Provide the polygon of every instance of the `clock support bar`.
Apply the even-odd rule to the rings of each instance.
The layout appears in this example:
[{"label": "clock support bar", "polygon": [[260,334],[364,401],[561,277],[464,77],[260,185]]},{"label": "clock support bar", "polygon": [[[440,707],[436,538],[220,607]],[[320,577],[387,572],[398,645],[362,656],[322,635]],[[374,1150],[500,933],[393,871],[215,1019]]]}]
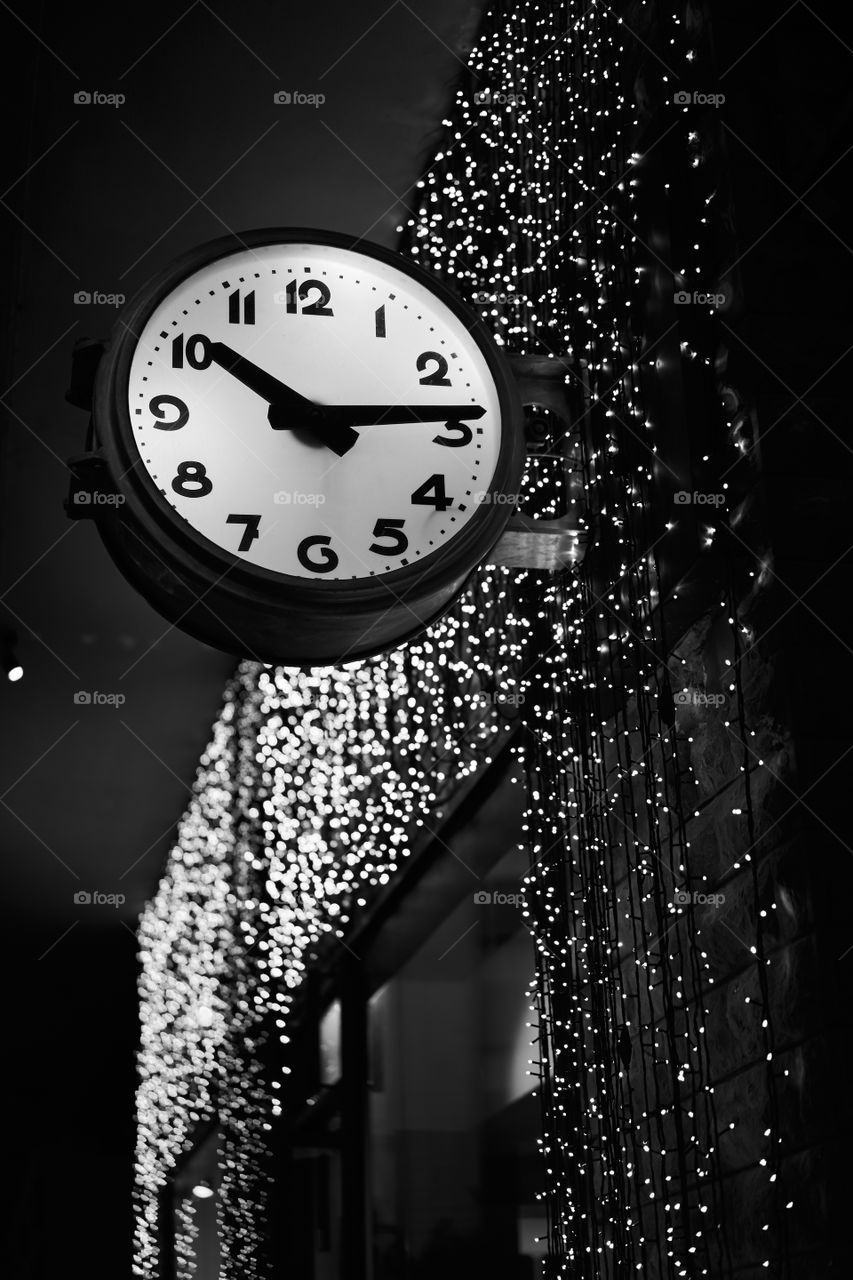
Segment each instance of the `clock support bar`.
[{"label": "clock support bar", "polygon": [[[579,437],[570,430],[571,419],[566,393],[566,377],[574,361],[563,358],[509,355],[509,362],[518,383],[524,407],[525,446],[529,458],[562,458],[566,469],[567,490],[570,499],[579,495],[580,483],[572,486],[571,477],[577,467],[578,459],[572,456],[573,441]],[[539,519],[519,513],[512,517],[500,539],[486,558],[489,566],[557,571],[581,562],[586,548],[587,534],[584,521],[575,510],[556,519]]]}]

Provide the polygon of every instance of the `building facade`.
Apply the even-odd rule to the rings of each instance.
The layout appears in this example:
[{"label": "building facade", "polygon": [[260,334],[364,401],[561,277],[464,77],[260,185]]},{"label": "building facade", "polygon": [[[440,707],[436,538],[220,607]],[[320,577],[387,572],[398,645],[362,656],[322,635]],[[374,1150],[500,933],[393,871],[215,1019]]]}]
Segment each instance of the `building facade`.
[{"label": "building facade", "polygon": [[[772,36],[757,55],[731,6],[510,3],[488,4],[399,245],[481,313],[513,360],[528,410],[524,512],[573,519],[577,552],[561,571],[485,566],[443,622],[406,649],[340,670],[301,672],[243,663],[230,685],[158,893],[143,917],[136,1274],[141,1277],[339,1276],[380,1280],[477,1272],[510,1277],[824,1277],[840,1271],[844,1162],[835,1074],[848,1014],[843,997],[843,892],[850,877],[837,772],[845,747],[814,728],[831,695],[803,678],[799,660],[846,672],[838,540],[849,461],[831,363],[850,320],[814,321],[825,342],[791,347],[785,299],[771,293],[774,262],[752,244],[774,231],[770,204],[743,165],[744,119],[758,120],[756,147],[773,138],[769,66],[787,46]],[[798,163],[797,186],[810,174],[803,151],[779,149],[775,164]],[[795,355],[804,367],[784,383],[771,369]],[[801,263],[801,229],[779,248]],[[828,237],[821,270],[841,251]]]}]

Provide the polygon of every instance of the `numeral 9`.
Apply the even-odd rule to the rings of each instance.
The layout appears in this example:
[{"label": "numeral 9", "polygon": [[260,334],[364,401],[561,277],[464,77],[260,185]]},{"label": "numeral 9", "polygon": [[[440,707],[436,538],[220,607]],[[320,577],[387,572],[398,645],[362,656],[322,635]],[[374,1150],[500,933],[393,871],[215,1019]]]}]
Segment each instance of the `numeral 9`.
[{"label": "numeral 9", "polygon": [[[187,405],[179,398],[167,395],[157,395],[152,398],[149,404],[149,409],[153,416],[161,421],[154,421],[152,426],[160,430],[172,431],[177,430],[185,426],[189,419],[189,411]],[[165,411],[167,407],[177,412],[177,418],[170,422]]]}]

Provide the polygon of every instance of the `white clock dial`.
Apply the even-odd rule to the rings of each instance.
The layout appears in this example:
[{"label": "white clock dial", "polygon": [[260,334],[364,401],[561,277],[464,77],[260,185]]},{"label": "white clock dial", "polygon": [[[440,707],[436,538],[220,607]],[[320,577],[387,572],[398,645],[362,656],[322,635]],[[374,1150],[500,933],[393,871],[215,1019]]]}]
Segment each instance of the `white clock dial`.
[{"label": "white clock dial", "polygon": [[500,398],[486,359],[462,320],[424,286],[394,266],[339,247],[289,242],[240,250],[195,271],[162,300],[145,323],[130,366],[127,400],[134,439],[147,474],[176,512],[210,542],[262,569],[303,578],[349,580],[387,574],[440,553],[490,499],[501,442]]}]

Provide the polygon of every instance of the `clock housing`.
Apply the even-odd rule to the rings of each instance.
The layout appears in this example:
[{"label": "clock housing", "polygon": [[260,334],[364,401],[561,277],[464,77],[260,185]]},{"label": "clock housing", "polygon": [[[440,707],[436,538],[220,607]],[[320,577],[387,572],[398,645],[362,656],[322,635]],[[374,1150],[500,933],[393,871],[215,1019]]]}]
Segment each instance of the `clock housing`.
[{"label": "clock housing", "polygon": [[227,652],[284,665],[313,666],[353,661],[406,642],[443,614],[500,537],[514,509],[524,456],[520,398],[506,360],[481,322],[444,284],[396,253],[351,237],[300,228],[255,231],[219,239],[186,255],[149,283],[125,310],[98,368],[92,403],[96,454],[120,499],[96,514],[103,539],[122,572],[171,623]]}]

